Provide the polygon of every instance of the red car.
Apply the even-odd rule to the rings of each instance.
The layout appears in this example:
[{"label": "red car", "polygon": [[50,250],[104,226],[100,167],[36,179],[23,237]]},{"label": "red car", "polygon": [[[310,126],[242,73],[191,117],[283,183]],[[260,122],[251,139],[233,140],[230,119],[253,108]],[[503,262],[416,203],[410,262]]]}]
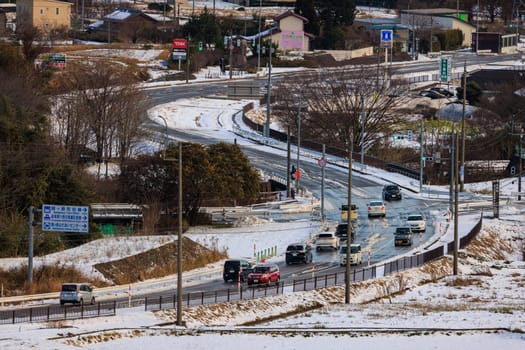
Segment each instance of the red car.
[{"label": "red car", "polygon": [[259,264],[254,267],[252,272],[248,276],[247,281],[248,285],[257,284],[264,284],[269,285],[272,283],[278,283],[280,279],[280,271],[278,266],[274,264]]}]

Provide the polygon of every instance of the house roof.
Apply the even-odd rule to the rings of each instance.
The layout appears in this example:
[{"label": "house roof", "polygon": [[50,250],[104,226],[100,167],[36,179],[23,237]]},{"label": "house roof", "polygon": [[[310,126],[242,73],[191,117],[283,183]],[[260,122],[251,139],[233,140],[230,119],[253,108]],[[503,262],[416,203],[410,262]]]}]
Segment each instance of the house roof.
[{"label": "house roof", "polygon": [[289,10],[272,18],[278,22],[287,17],[293,16],[303,21],[303,23],[308,23],[309,21],[308,19],[295,13],[291,10]]}]

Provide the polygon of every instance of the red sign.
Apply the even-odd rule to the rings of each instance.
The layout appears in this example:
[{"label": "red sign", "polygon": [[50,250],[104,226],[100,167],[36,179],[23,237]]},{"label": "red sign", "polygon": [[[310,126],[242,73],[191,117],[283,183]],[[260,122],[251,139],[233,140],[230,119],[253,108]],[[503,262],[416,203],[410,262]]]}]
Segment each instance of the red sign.
[{"label": "red sign", "polygon": [[325,158],[320,158],[319,160],[318,158],[318,163],[319,167],[324,168],[326,166],[327,162]]},{"label": "red sign", "polygon": [[176,49],[187,49],[187,40],[185,39],[173,39],[173,48]]},{"label": "red sign", "polygon": [[297,169],[295,174],[297,182],[298,180],[299,182],[301,175],[301,173],[299,169]]}]

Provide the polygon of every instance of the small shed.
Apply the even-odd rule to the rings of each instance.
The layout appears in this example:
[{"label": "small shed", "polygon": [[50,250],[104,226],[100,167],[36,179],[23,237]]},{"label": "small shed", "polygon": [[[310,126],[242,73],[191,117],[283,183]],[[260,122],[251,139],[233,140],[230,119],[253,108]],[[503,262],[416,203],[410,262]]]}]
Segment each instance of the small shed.
[{"label": "small shed", "polygon": [[134,204],[124,203],[90,203],[90,209],[93,223],[97,225],[102,233],[110,235],[119,234],[130,234],[142,226],[143,216],[143,206]]}]

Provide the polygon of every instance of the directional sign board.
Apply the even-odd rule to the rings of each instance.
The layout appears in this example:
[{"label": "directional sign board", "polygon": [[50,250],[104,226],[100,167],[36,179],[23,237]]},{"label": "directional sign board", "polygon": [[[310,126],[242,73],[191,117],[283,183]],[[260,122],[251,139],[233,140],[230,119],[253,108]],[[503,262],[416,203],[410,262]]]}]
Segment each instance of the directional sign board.
[{"label": "directional sign board", "polygon": [[78,232],[89,233],[89,208],[85,206],[50,205],[45,203],[42,208],[42,230],[45,231],[72,232]]},{"label": "directional sign board", "polygon": [[380,47],[383,48],[391,48],[393,43],[393,31],[391,30],[381,30],[381,34]]},{"label": "directional sign board", "polygon": [[440,81],[442,82],[446,82],[450,81],[451,66],[451,62],[449,58],[441,58],[440,61]]}]

